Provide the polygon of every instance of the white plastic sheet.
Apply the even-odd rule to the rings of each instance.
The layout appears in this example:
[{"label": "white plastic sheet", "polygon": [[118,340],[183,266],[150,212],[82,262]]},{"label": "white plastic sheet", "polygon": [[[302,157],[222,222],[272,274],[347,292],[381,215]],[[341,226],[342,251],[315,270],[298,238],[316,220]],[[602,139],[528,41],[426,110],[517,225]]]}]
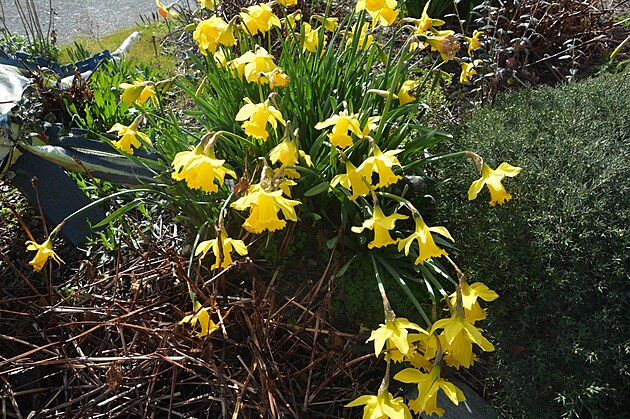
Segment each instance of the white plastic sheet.
[{"label": "white plastic sheet", "polygon": [[8,113],[15,103],[21,98],[24,88],[28,82],[28,79],[22,75],[16,67],[0,64],[0,113],[4,114]]}]

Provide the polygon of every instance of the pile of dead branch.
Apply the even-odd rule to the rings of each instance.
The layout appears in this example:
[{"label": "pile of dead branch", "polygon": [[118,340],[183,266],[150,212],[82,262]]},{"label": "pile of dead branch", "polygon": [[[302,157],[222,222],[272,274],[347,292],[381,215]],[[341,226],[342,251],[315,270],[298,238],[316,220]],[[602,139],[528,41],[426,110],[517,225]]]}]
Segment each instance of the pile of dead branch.
[{"label": "pile of dead branch", "polygon": [[[334,288],[335,266],[330,262],[324,272],[315,272],[293,280],[293,286],[283,285],[279,269],[262,269],[254,258],[233,267],[216,279],[203,265],[197,266],[190,278],[186,273],[188,263],[173,246],[165,247],[164,243],[177,243],[177,224],[155,224],[156,235],[139,248],[118,252],[111,266],[94,264],[88,260],[72,262],[68,249],[59,249],[69,263],[44,274],[31,272],[23,243],[26,238],[18,226],[1,222],[2,229],[12,229],[11,234],[0,234],[0,248],[12,257],[2,259],[0,315],[0,407],[3,417],[91,417],[220,417],[347,417],[349,412],[342,407],[367,387],[378,388],[376,359],[367,349],[360,353],[352,351],[365,337],[340,332],[331,324],[330,301]],[[177,323],[192,310],[187,287],[192,288],[205,307],[214,307],[213,318],[221,327],[209,337],[197,338],[192,327]]]}]

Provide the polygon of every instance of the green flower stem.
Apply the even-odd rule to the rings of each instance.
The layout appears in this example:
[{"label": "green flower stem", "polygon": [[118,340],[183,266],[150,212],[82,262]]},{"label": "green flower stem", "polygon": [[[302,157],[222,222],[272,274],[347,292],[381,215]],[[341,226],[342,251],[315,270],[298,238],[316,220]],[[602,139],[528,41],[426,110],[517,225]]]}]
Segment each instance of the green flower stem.
[{"label": "green flower stem", "polygon": [[[378,256],[379,261],[392,276],[399,284],[405,293],[412,302],[427,325],[429,329],[432,327],[432,323],[426,314],[424,310],[413,293],[409,287],[397,271],[388,263],[383,259]],[[371,254],[371,256],[374,261],[374,256],[373,258]]]},{"label": "green flower stem", "polygon": [[390,379],[391,359],[391,357],[387,355],[386,360],[387,364],[386,365],[386,369],[385,374],[381,383],[378,390],[377,395],[380,396],[388,392],[389,383]]},{"label": "green flower stem", "polygon": [[262,85],[259,81],[258,86],[258,90],[260,99],[260,103],[264,103],[265,102],[264,95],[262,88]]},{"label": "green flower stem", "polygon": [[423,165],[431,163],[445,159],[456,158],[468,156],[467,151],[462,151],[458,152],[432,156],[424,159],[418,160],[407,165],[402,167],[402,171],[405,172],[414,167],[418,165]]},{"label": "green flower stem", "polygon": [[[206,220],[199,229],[194,241],[192,249],[189,260],[187,271],[187,277],[191,278],[194,259],[195,251],[199,243],[201,238],[207,227],[210,221],[211,220]],[[189,295],[194,307],[195,298],[195,294],[193,289],[190,283],[190,281],[186,281]]]},{"label": "green flower stem", "polygon": [[404,60],[406,54],[411,44],[411,40],[416,38],[412,36],[413,37],[408,38],[400,52],[397,65],[394,74],[389,90],[389,94],[386,101],[384,110],[383,110],[376,137],[380,139],[385,126],[386,118],[388,112],[391,106],[393,99],[394,92],[392,87],[397,85],[398,78],[402,69],[403,65],[406,60]]},{"label": "green flower stem", "polygon": [[226,199],[225,199],[223,204],[219,212],[219,221],[218,221],[220,229],[224,229],[224,224],[223,222],[227,207],[231,200],[234,195],[234,192],[230,192],[230,193]]},{"label": "green flower stem", "polygon": [[614,60],[614,59],[618,53],[622,50],[624,46],[630,42],[630,34],[629,36],[625,38],[625,40],[621,42],[619,46],[611,53],[610,57],[610,61]]},{"label": "green flower stem", "polygon": [[80,214],[85,211],[115,197],[131,193],[145,192],[150,193],[156,193],[166,195],[165,193],[150,189],[134,189],[130,190],[126,190],[120,191],[99,199],[77,210],[66,217],[57,225],[50,235],[53,239],[56,236],[66,222],[72,219]]},{"label": "green flower stem", "polygon": [[402,203],[411,211],[413,215],[416,215],[421,216],[419,211],[415,208],[411,202],[405,198],[401,197],[397,195],[385,192],[376,192],[378,195],[382,197],[391,199],[398,202]]},{"label": "green flower stem", "polygon": [[372,263],[380,294],[382,299],[385,317],[385,321],[394,321],[396,316],[392,309],[386,294],[385,288],[380,275],[374,256],[370,254],[370,256]]}]

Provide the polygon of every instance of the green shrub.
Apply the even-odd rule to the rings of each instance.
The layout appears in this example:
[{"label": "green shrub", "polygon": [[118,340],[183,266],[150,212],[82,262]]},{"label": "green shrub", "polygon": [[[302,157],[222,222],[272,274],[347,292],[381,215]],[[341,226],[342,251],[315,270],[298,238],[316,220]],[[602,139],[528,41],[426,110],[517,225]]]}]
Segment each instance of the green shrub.
[{"label": "green shrub", "polygon": [[[627,327],[630,210],[630,85],[626,74],[607,75],[555,89],[529,90],[501,97],[493,107],[480,109],[461,130],[456,148],[476,151],[493,168],[505,160],[524,169],[517,180],[504,182],[515,198],[506,205],[489,210],[486,196],[469,203],[466,198],[467,181],[473,182],[477,175],[467,162],[457,162],[448,168],[459,175],[441,191],[452,199],[438,199],[443,216],[451,218],[456,241],[461,250],[461,266],[477,266],[476,270],[468,272],[473,280],[482,280],[499,293],[501,304],[494,304],[487,329],[498,346],[488,374],[495,404],[500,405],[508,417],[620,417],[630,411],[630,334]],[[468,170],[468,180],[459,174]]]}]

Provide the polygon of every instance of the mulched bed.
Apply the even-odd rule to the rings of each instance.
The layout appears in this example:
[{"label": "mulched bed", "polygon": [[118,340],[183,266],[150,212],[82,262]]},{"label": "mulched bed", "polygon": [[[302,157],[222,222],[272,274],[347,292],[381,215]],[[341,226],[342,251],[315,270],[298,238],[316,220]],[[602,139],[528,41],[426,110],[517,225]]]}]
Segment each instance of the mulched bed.
[{"label": "mulched bed", "polygon": [[[194,265],[193,275],[187,276],[188,261],[180,255],[182,230],[176,223],[155,223],[148,237],[143,237],[108,259],[94,252],[89,259],[84,253],[69,246],[55,246],[67,264],[34,274],[28,263],[32,255],[25,252],[26,234],[10,216],[0,219],[0,373],[1,408],[6,417],[303,417],[347,417],[351,412],[342,406],[362,393],[378,388],[382,366],[365,346],[363,352],[354,352],[367,337],[338,331],[330,321],[336,266],[331,260],[323,272],[312,272],[285,281],[278,268],[270,269],[255,259],[246,259],[215,278],[203,263]],[[192,308],[187,289],[191,288],[205,306],[213,308],[213,321],[222,320],[219,331],[201,340],[190,326],[177,324]],[[3,209],[9,200],[23,208],[25,223],[36,232],[39,218],[22,203],[19,194],[3,191]]]}]

